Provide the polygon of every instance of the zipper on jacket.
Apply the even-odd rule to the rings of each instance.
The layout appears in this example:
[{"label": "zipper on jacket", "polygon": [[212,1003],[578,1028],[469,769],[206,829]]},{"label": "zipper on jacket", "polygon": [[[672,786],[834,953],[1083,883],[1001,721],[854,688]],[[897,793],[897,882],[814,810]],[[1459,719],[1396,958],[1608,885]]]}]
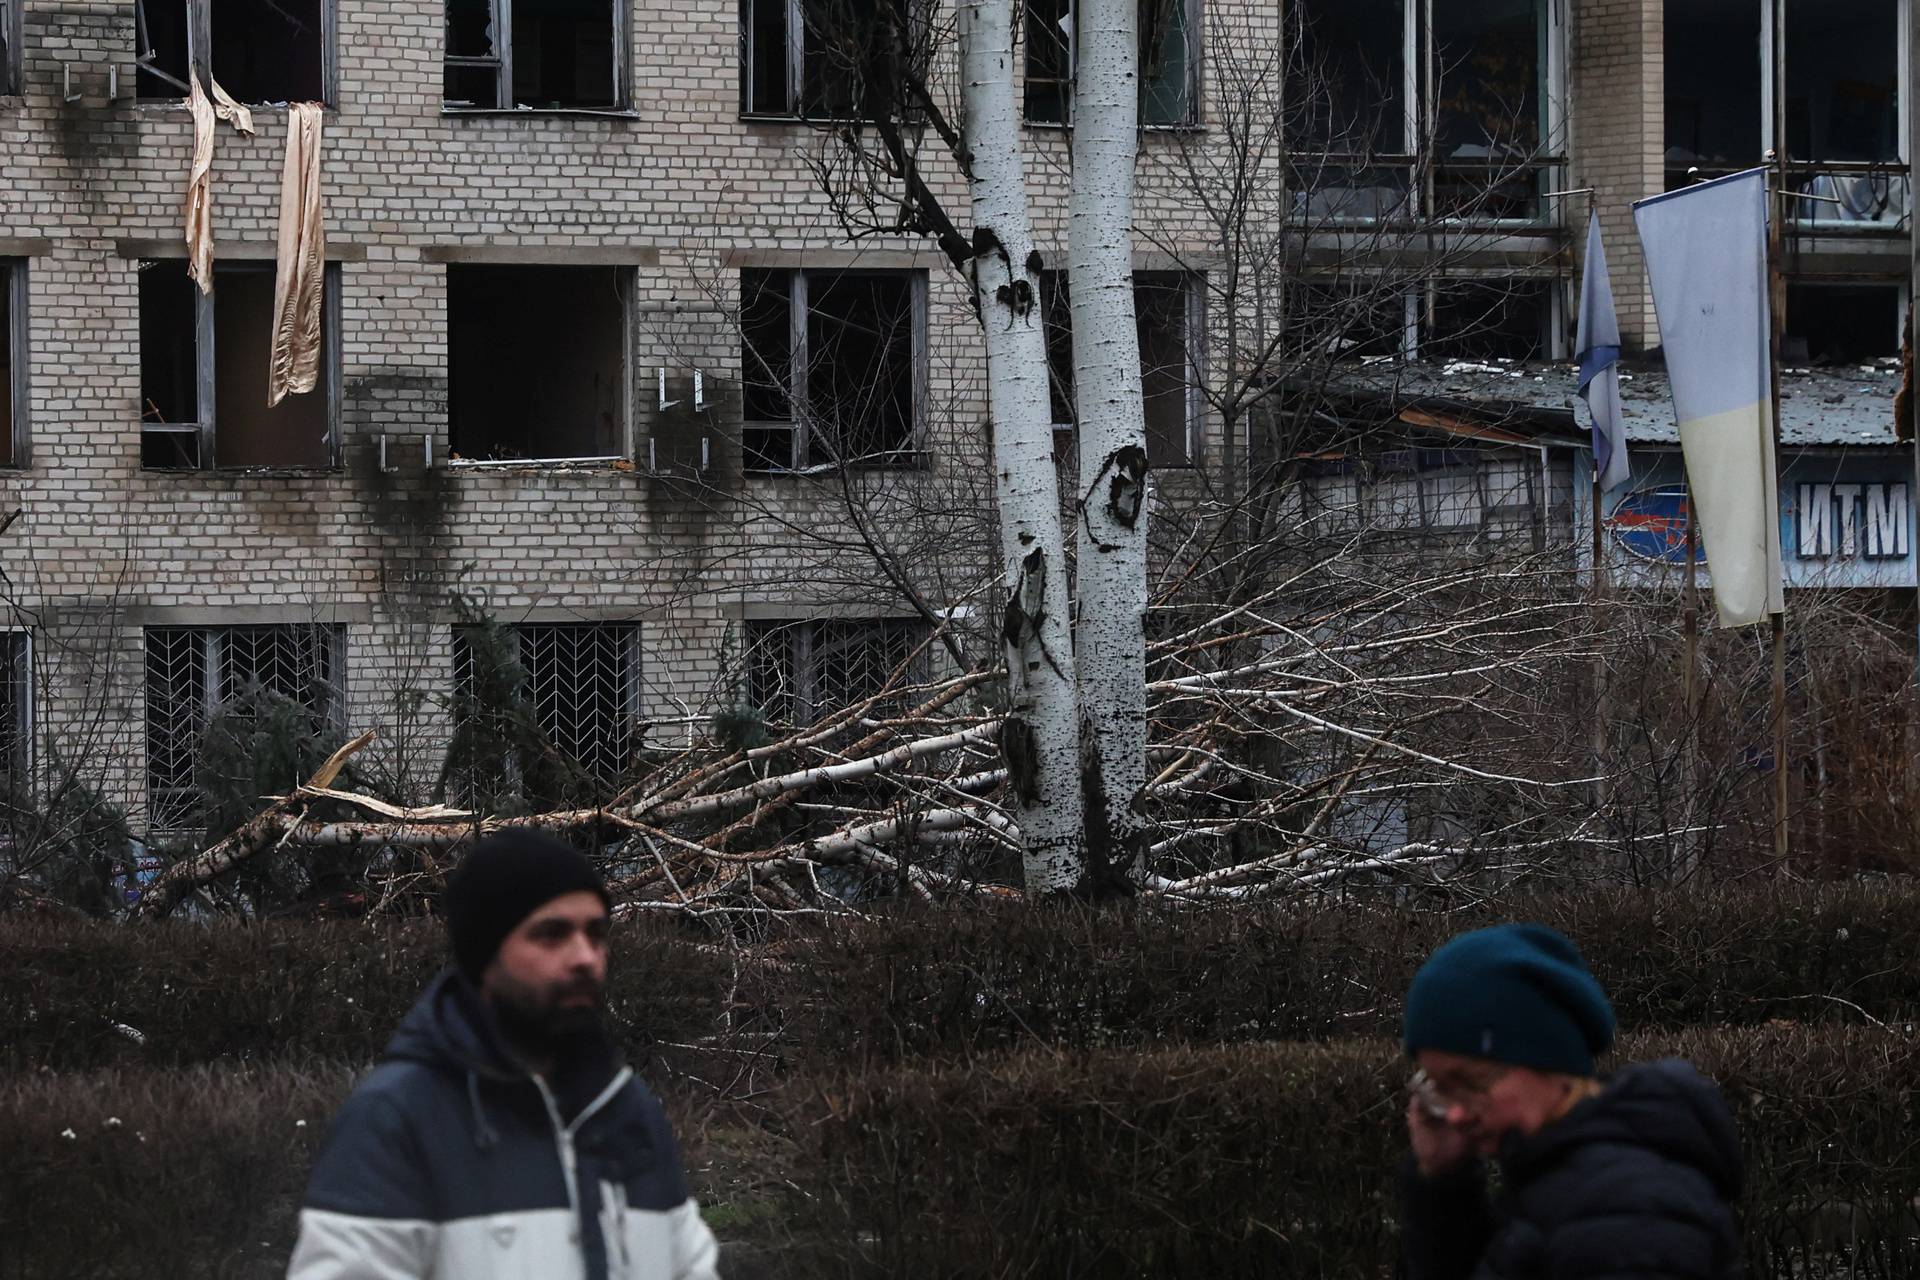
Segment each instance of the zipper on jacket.
[{"label": "zipper on jacket", "polygon": [[589,1103],[570,1124],[564,1123],[558,1110],[557,1101],[543,1077],[534,1073],[531,1078],[538,1089],[554,1130],[556,1144],[574,1223],[573,1243],[579,1246],[585,1226],[581,1221],[581,1206],[576,1155],[573,1139],[579,1128],[614,1098],[633,1077],[632,1068],[626,1067],[620,1070],[606,1088]]}]

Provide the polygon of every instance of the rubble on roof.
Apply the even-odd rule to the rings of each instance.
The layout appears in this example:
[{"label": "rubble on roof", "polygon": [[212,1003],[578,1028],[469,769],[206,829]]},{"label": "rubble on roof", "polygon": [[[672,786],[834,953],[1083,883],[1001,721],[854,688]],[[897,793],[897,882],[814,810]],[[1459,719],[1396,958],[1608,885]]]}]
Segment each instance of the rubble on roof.
[{"label": "rubble on roof", "polygon": [[[1872,363],[1840,368],[1786,367],[1781,376],[1782,443],[1792,446],[1852,446],[1891,447],[1898,444],[1893,403],[1900,384],[1899,361],[1890,357]],[[1518,405],[1542,413],[1565,414],[1584,431],[1587,419],[1583,410],[1576,414],[1578,371],[1572,364],[1494,360],[1433,365],[1418,363],[1377,365],[1358,371],[1345,385],[1365,384],[1398,397],[1441,399],[1458,407],[1485,404],[1490,414],[1508,417]],[[1665,369],[1656,362],[1622,365],[1621,396],[1630,443],[1678,444],[1678,437]]]}]

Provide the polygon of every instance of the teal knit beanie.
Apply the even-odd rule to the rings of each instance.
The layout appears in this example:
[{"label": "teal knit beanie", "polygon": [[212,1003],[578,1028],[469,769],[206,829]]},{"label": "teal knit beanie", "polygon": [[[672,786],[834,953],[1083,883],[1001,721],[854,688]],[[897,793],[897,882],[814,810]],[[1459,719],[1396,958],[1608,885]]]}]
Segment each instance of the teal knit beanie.
[{"label": "teal knit beanie", "polygon": [[1574,944],[1559,932],[1538,924],[1508,924],[1461,934],[1437,949],[1413,979],[1404,1005],[1404,1044],[1409,1055],[1426,1048],[1514,1065],[1578,1076],[1593,1076],[1596,1056],[1611,1046],[1616,1025],[1611,1005]]}]

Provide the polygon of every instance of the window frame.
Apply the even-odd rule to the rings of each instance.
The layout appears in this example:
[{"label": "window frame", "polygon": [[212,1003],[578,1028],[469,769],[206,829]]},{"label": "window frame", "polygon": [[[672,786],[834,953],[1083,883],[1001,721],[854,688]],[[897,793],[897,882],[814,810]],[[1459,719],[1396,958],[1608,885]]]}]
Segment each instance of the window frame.
[{"label": "window frame", "polygon": [[[1363,156],[1288,143],[1286,151],[1290,169],[1302,162],[1311,169],[1364,169],[1371,172],[1402,173],[1407,179],[1401,200],[1385,215],[1327,212],[1311,216],[1332,225],[1368,226],[1407,220],[1411,210],[1419,219],[1456,227],[1475,226],[1543,228],[1558,226],[1558,212],[1543,195],[1562,179],[1569,164],[1570,85],[1568,43],[1571,26],[1564,0],[1532,0],[1542,54],[1537,90],[1539,155],[1531,162],[1534,212],[1524,217],[1462,217],[1441,212],[1436,194],[1446,159],[1432,152],[1429,125],[1438,125],[1443,74],[1432,21],[1435,0],[1401,0],[1401,151]],[[1283,42],[1292,40],[1293,27],[1282,31]]]},{"label": "window frame", "polygon": [[10,385],[0,389],[8,398],[12,416],[11,461],[0,465],[0,472],[26,470],[30,463],[30,443],[31,369],[29,259],[0,257],[0,291],[6,292],[8,331],[0,334],[0,343],[6,344],[9,359]]},{"label": "window frame", "polygon": [[[513,73],[513,0],[486,0],[492,16],[493,52],[489,57],[448,54],[450,31],[450,0],[442,0],[441,9],[441,114],[469,116],[496,114],[566,116],[631,117],[635,115],[632,56],[635,25],[631,0],[607,0],[612,21],[613,105],[606,107],[570,106],[566,107],[520,106],[514,102]],[[444,76],[451,68],[482,70],[491,68],[496,76],[494,105],[464,105],[447,101]]]},{"label": "window frame", "polygon": [[[1152,121],[1145,119],[1146,75],[1139,76],[1141,104],[1139,127],[1147,132],[1169,132],[1198,131],[1206,129],[1206,37],[1204,0],[1177,0],[1184,12],[1188,45],[1186,67],[1188,113],[1182,120]],[[1030,113],[1027,85],[1032,66],[1032,44],[1024,25],[1019,35],[1023,51],[1020,62],[1020,113],[1024,127],[1046,129],[1072,129],[1074,100],[1073,85],[1077,71],[1078,47],[1078,3],[1074,0],[1061,0],[1067,10],[1064,23],[1066,76],[1060,87],[1061,120],[1038,119]]]},{"label": "window frame", "polygon": [[[1784,156],[1788,183],[1794,188],[1836,175],[1870,177],[1876,173],[1905,178],[1909,184],[1905,216],[1893,221],[1865,220],[1854,221],[1824,216],[1832,204],[1819,200],[1788,200],[1790,222],[1816,229],[1822,234],[1893,235],[1912,229],[1915,212],[1913,201],[1914,143],[1911,112],[1905,104],[1915,87],[1912,42],[1914,0],[1894,0],[1896,40],[1896,94],[1901,105],[1895,110],[1897,159],[1890,161],[1842,161],[1792,155],[1786,147],[1793,131],[1786,117],[1792,49],[1789,34],[1789,0],[1748,0],[1758,10],[1760,99],[1758,103],[1760,156],[1727,169],[1697,166],[1679,174],[1668,167],[1664,185],[1671,191],[1695,179],[1725,175],[1765,163],[1767,153]],[[1663,63],[1663,105],[1666,100]]]},{"label": "window frame", "polygon": [[[1132,272],[1136,318],[1142,283],[1157,278],[1179,278],[1184,329],[1180,338],[1186,362],[1184,461],[1150,461],[1152,471],[1200,469],[1205,463],[1204,448],[1206,411],[1205,388],[1205,344],[1208,307],[1207,271],[1201,269],[1138,269]],[[1042,324],[1051,327],[1059,281],[1067,278],[1068,272],[1063,268],[1042,272]],[[1077,421],[1051,423],[1057,457],[1073,458],[1078,446]],[[1070,346],[1071,323],[1069,311],[1064,333]],[[1142,380],[1144,393],[1145,368],[1143,352]],[[1049,407],[1051,413],[1051,369]]]},{"label": "window frame", "polygon": [[[788,316],[788,402],[790,417],[784,421],[742,418],[742,461],[745,474],[779,476],[817,473],[845,466],[861,470],[912,469],[926,465],[929,452],[927,439],[930,390],[929,276],[924,268],[826,268],[799,266],[761,268],[787,276]],[[845,463],[813,459],[811,449],[812,422],[808,384],[809,276],[904,278],[909,286],[911,419],[906,448],[867,456]],[[750,465],[743,446],[747,430],[776,430],[784,427],[791,431],[790,465],[783,468]],[[740,338],[743,375],[751,358],[744,328]],[[741,273],[741,297],[745,307],[745,272]]]},{"label": "window frame", "polygon": [[[224,650],[236,633],[307,632],[323,640],[327,706],[306,708],[317,722],[336,732],[345,732],[348,708],[348,651],[346,627],[340,623],[305,622],[256,624],[152,624],[141,628],[142,643],[143,779],[150,835],[204,831],[204,826],[172,825],[155,821],[162,809],[156,798],[164,792],[170,795],[183,789],[178,783],[158,782],[154,770],[154,728],[159,716],[153,700],[153,648],[155,633],[180,633],[189,635],[200,656],[200,683],[187,732],[195,736],[202,734],[223,706],[222,689]],[[198,795],[197,781],[184,787]],[[168,800],[167,815],[174,813],[175,801]],[[193,817],[205,818],[196,808]]]},{"label": "window frame", "polygon": [[0,99],[20,95],[24,90],[24,33],[23,0],[0,0]]},{"label": "window frame", "polygon": [[[764,0],[782,4],[785,11],[785,46],[784,63],[787,105],[780,109],[754,107],[752,99],[755,65],[754,6],[763,0],[741,0],[738,34],[739,76],[737,111],[742,120],[771,123],[846,124],[873,123],[875,116],[848,117],[810,110],[806,101],[806,0]],[[901,0],[914,56],[925,70],[924,40],[928,21],[923,0]]]},{"label": "window frame", "polygon": [[[326,401],[328,461],[319,465],[297,463],[224,466],[219,461],[217,438],[217,352],[215,346],[215,309],[219,272],[240,270],[262,272],[274,270],[274,263],[261,259],[232,259],[215,263],[215,293],[205,293],[189,280],[195,306],[195,371],[196,423],[147,423],[142,409],[140,425],[143,443],[148,435],[196,435],[199,463],[191,467],[153,467],[142,462],[142,472],[197,474],[216,470],[231,473],[292,471],[314,473],[338,470],[341,464],[341,317],[342,275],[339,262],[329,261],[323,265],[322,335],[325,355],[320,368],[321,384],[312,394],[324,394]],[[173,264],[181,259],[144,259],[136,264],[136,288],[139,270],[155,264]]]},{"label": "window frame", "polygon": [[[189,69],[205,86],[212,83],[212,31],[211,0],[167,0],[183,5],[185,10]],[[319,0],[321,23],[321,106],[330,110],[338,106],[338,0]],[[190,95],[190,88],[153,64],[147,48],[145,6],[157,0],[135,0],[135,101],[149,103],[173,103],[175,98],[141,97],[137,83],[142,73],[150,74],[176,87],[182,99]],[[261,102],[243,102],[242,105],[254,108],[270,106],[295,99],[279,99]]]}]

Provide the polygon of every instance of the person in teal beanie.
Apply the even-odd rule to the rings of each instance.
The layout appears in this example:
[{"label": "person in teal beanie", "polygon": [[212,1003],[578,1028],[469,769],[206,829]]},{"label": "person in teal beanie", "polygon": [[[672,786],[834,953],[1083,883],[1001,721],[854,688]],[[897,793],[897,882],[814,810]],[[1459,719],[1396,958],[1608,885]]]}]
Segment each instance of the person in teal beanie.
[{"label": "person in teal beanie", "polygon": [[[1616,1026],[1610,1001],[1571,940],[1544,925],[1509,924],[1462,934],[1436,950],[1412,981],[1403,1010],[1404,1047],[1417,1066],[1406,1111],[1412,1149],[1403,1172],[1403,1271],[1410,1280],[1691,1280],[1732,1280],[1744,1272],[1731,1203],[1740,1190],[1743,1164],[1732,1119],[1716,1087],[1683,1061],[1632,1065],[1602,1079],[1597,1064],[1613,1043]],[[1504,1190],[1497,1208],[1488,1195],[1487,1160],[1499,1162]]]}]

